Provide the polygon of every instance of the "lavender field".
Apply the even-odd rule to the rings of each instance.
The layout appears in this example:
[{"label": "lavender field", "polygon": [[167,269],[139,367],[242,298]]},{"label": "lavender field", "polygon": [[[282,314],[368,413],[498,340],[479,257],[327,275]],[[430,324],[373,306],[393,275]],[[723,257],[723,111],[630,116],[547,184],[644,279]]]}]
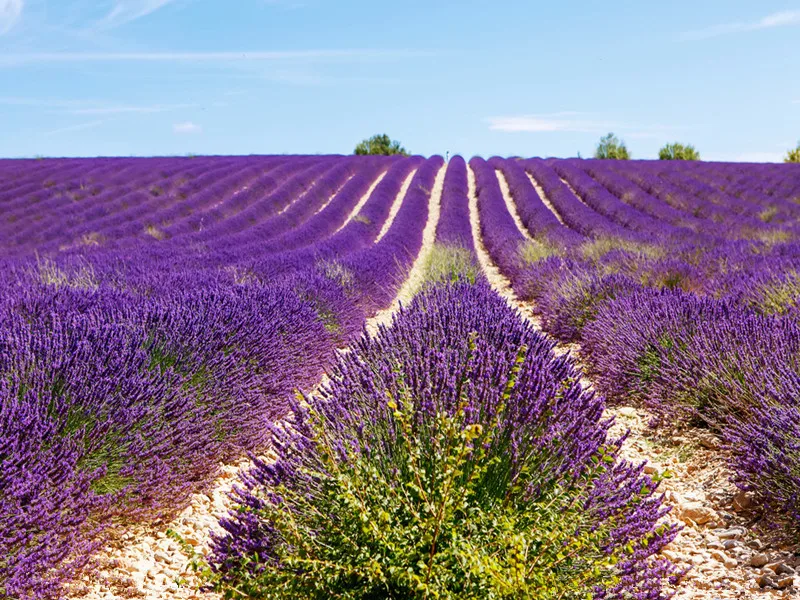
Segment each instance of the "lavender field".
[{"label": "lavender field", "polygon": [[[751,519],[785,552],[800,538],[800,165],[552,159],[343,156],[202,157],[0,160],[0,598],[125,597],[126,585],[143,597],[322,598],[346,587],[350,598],[667,598],[682,586],[690,563],[673,555],[681,526],[659,488],[663,474],[625,458],[626,436],[611,429],[614,406],[641,408],[655,437],[680,429],[685,438],[715,439],[714,454],[753,508]],[[208,567],[205,582],[186,584],[180,570],[151,571],[100,562],[143,530],[158,538],[244,456],[252,460],[237,472],[226,510],[193,546]],[[681,525],[725,528],[730,521],[696,518]]]}]

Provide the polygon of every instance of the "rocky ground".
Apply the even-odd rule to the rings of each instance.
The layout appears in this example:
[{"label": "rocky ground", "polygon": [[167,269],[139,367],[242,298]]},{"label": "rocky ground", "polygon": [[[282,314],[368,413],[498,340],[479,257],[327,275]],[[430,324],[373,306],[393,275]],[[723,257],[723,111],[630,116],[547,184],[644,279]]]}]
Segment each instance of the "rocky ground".
[{"label": "rocky ground", "polygon": [[684,525],[681,534],[662,552],[671,560],[691,567],[675,597],[679,600],[700,599],[782,598],[798,595],[800,557],[795,556],[791,548],[777,546],[760,537],[753,526],[757,521],[760,511],[748,494],[738,491],[730,482],[730,473],[725,464],[724,451],[715,435],[692,427],[662,435],[646,426],[652,417],[644,410],[632,407],[615,407],[607,411],[616,417],[615,431],[632,430],[622,452],[625,458],[637,463],[647,460],[646,473],[666,475],[660,486],[668,504],[673,506],[670,517]]}]

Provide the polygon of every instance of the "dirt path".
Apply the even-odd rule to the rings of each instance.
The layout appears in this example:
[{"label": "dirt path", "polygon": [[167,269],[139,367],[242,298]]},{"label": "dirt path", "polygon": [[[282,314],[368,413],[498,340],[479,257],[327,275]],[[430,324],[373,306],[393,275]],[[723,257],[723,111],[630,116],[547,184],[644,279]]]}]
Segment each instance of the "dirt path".
[{"label": "dirt path", "polygon": [[337,233],[343,229],[360,211],[374,192],[374,191],[386,175],[388,171],[384,171],[378,176],[356,205],[352,210],[345,221],[334,233]]},{"label": "dirt path", "polygon": [[468,200],[470,224],[479,265],[492,286],[506,301],[511,307],[519,310],[524,318],[534,324],[535,328],[540,329],[539,324],[529,307],[520,302],[511,286],[510,282],[493,263],[485,247],[480,230],[480,224],[477,200],[476,185],[476,179],[473,169],[467,164],[468,184],[468,190],[469,196]]},{"label": "dirt path", "polygon": [[539,243],[529,232],[522,221],[510,191],[510,188],[504,174],[499,169],[495,169],[495,174],[497,179],[508,211],[512,217],[518,230],[528,242],[539,246]]},{"label": "dirt path", "polygon": [[[325,210],[328,206],[344,187],[356,175],[350,175],[343,184],[338,187],[329,197],[313,214],[316,215]],[[367,197],[380,181],[383,174],[380,174],[376,179],[371,185],[367,193]]]},{"label": "dirt path", "polygon": [[[197,591],[202,582],[191,569],[191,558],[176,541],[165,534],[169,530],[174,531],[201,556],[207,556],[210,550],[211,532],[222,532],[217,521],[233,507],[229,495],[240,473],[251,466],[251,461],[243,460],[235,464],[221,466],[221,475],[208,491],[191,497],[189,506],[171,522],[132,526],[111,534],[108,548],[96,557],[99,573],[78,583],[71,597],[92,600],[108,600],[120,598],[139,598],[149,600],[218,600],[222,597],[215,593]],[[429,214],[424,230],[421,250],[391,307],[379,313],[367,321],[367,329],[374,333],[381,323],[390,324],[393,312],[403,303],[410,301],[420,284],[426,257],[432,249],[440,212],[441,196],[446,168],[445,164],[437,175],[429,202]],[[398,212],[417,170],[413,170],[406,179],[393,203],[391,221]],[[348,221],[356,215],[385,175],[385,171],[376,180],[351,214]]]},{"label": "dirt path", "polygon": [[[400,192],[396,197],[392,205],[388,216],[375,240],[375,244],[382,239],[390,229],[399,210],[410,186],[416,174],[417,169],[413,169],[407,176],[402,185]],[[357,214],[356,210],[353,215]]]},{"label": "dirt path", "polygon": [[526,175],[543,203],[563,226],[565,224],[561,216],[552,204],[544,190],[539,183],[530,173],[526,171]]},{"label": "dirt path", "polygon": [[[616,417],[612,435],[620,435],[629,429],[630,434],[622,450],[622,457],[636,464],[646,462],[645,472],[666,475],[660,487],[668,504],[674,508],[667,518],[683,526],[683,531],[662,553],[678,565],[691,568],[675,595],[676,600],[700,600],[758,599],[796,597],[800,578],[793,573],[800,560],[786,549],[771,549],[749,529],[754,516],[750,498],[733,487],[719,440],[712,434],[693,428],[663,433],[647,426],[653,416],[638,407],[622,405],[608,408],[605,414]],[[509,282],[492,262],[481,239],[474,173],[469,168],[470,220],[479,261],[489,282],[503,298],[537,329],[541,330],[538,319],[532,314],[531,307],[518,299]],[[580,346],[558,344],[555,352],[579,355]],[[498,178],[507,205],[513,201],[502,179]],[[591,388],[591,382],[584,378],[581,382]],[[518,226],[524,234],[524,226],[515,218]]]},{"label": "dirt path", "polygon": [[430,195],[428,217],[423,233],[421,249],[414,262],[407,278],[402,285],[395,299],[390,307],[381,311],[367,321],[367,330],[372,336],[376,333],[380,325],[390,325],[393,314],[399,309],[400,305],[407,305],[419,289],[423,282],[426,260],[432,250],[435,241],[436,231],[440,216],[441,198],[447,166],[446,162],[438,172]]}]

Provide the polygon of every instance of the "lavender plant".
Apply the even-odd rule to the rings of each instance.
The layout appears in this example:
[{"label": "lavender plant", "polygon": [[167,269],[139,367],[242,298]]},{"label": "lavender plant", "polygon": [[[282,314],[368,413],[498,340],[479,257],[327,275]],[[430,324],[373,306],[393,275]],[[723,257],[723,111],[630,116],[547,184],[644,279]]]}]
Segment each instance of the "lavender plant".
[{"label": "lavender plant", "polygon": [[570,359],[553,355],[551,342],[525,324],[486,284],[459,284],[428,289],[374,339],[363,337],[353,352],[341,357],[328,386],[319,394],[295,405],[290,422],[272,428],[277,462],[258,461],[237,493],[241,507],[222,522],[227,533],[215,541],[216,588],[227,597],[276,598],[586,598],[666,598],[665,585],[679,575],[657,552],[675,536],[675,528],[658,523],[666,512],[652,482],[638,468],[616,459],[620,441],[609,439],[602,400],[582,388]]}]

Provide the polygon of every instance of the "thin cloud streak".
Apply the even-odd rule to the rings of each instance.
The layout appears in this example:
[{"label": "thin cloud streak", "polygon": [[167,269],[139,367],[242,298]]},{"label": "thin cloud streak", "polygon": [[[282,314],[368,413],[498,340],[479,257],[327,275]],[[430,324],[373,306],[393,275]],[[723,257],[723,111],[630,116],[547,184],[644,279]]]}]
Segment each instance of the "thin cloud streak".
[{"label": "thin cloud streak", "polygon": [[737,22],[713,25],[709,27],[697,30],[685,32],[679,37],[684,40],[703,40],[725,35],[769,29],[778,27],[793,26],[800,25],[800,10],[788,10],[770,14],[756,21],[746,22]]},{"label": "thin cloud streak", "polygon": [[431,52],[405,49],[391,50],[363,49],[318,49],[320,50],[232,52],[148,52],[126,53],[23,53],[0,56],[0,66],[15,66],[39,63],[123,62],[164,62],[193,63],[258,62],[290,60],[361,59],[382,59],[427,57],[432,56]]},{"label": "thin cloud streak", "polygon": [[50,136],[94,128],[102,125],[106,123],[106,120],[97,120],[95,121],[87,122],[61,128],[45,132],[44,133],[45,136]]},{"label": "thin cloud streak", "polygon": [[77,115],[99,115],[122,114],[152,114],[190,108],[195,108],[199,105],[191,104],[180,104],[178,105],[131,106],[119,106],[72,109],[66,112]]},{"label": "thin cloud streak", "polygon": [[45,99],[5,96],[0,96],[0,105],[13,106],[17,106],[43,108],[65,108],[81,106],[89,103],[89,102],[55,99]]},{"label": "thin cloud streak", "polygon": [[187,103],[177,104],[131,105],[116,105],[105,102],[94,100],[41,99],[20,97],[0,96],[0,105],[51,109],[55,112],[77,115],[95,115],[132,114],[148,114],[195,108],[200,105]]},{"label": "thin cloud streak", "polygon": [[492,131],[537,133],[544,132],[571,132],[594,133],[612,128],[619,124],[610,122],[570,118],[581,115],[580,113],[568,112],[537,115],[499,116],[488,118],[489,127]]},{"label": "thin cloud streak", "polygon": [[8,32],[14,27],[21,17],[23,9],[23,0],[0,0],[0,36]]},{"label": "thin cloud streak", "polygon": [[108,30],[125,24],[146,16],[175,1],[173,0],[116,0],[112,9],[107,15],[95,24],[94,28],[100,30]]}]

